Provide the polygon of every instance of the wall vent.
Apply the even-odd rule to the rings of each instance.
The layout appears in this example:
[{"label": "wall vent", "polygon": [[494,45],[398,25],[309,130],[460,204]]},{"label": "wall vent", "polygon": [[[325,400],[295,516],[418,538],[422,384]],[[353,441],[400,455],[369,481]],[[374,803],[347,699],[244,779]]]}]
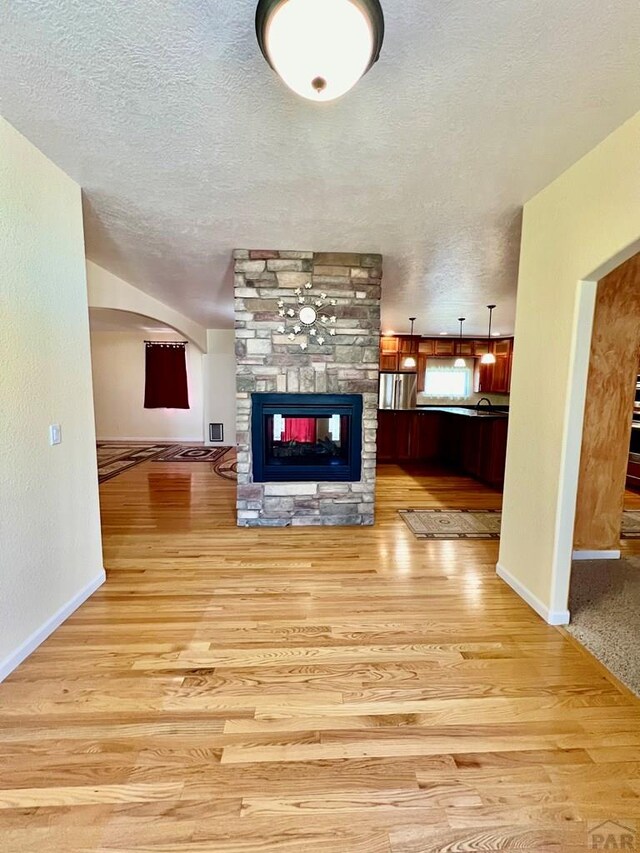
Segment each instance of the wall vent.
[{"label": "wall vent", "polygon": [[224,439],[224,431],[222,423],[209,423],[209,440],[212,442],[222,442]]}]

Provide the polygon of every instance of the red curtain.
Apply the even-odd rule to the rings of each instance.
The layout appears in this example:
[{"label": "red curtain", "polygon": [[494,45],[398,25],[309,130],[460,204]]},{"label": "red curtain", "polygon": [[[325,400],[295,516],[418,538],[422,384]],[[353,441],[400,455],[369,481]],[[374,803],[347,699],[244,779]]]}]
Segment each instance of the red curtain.
[{"label": "red curtain", "polygon": [[145,356],[145,389],[144,408],[190,409],[189,405],[186,362],[186,345],[155,342],[147,342]]},{"label": "red curtain", "polygon": [[291,418],[287,417],[285,420],[283,436],[283,441],[316,442],[316,418]]}]

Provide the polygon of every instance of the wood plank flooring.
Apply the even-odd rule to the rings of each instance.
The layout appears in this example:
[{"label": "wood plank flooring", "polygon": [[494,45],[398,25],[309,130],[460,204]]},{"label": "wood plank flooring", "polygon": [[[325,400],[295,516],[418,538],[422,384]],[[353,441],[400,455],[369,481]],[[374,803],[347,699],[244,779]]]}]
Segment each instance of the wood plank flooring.
[{"label": "wood plank flooring", "polygon": [[[240,530],[234,524],[234,485],[215,476],[206,464],[146,462],[101,487],[107,583],[0,687],[0,849],[5,853],[65,851],[171,853],[262,853],[421,853],[460,850],[583,851],[589,822],[610,819],[640,822],[640,703],[618,689],[593,661],[555,629],[548,627],[495,575],[496,542],[427,542],[415,540],[396,513],[397,508],[438,506],[498,508],[502,496],[468,479],[381,465],[375,528]],[[640,507],[638,495],[628,495],[629,507]],[[626,542],[623,549],[640,551],[640,543]]]}]

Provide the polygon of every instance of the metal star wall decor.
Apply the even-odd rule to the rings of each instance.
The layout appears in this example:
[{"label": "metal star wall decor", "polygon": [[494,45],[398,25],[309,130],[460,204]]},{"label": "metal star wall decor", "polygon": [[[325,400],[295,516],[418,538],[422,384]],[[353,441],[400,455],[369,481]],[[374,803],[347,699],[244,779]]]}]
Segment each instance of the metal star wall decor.
[{"label": "metal star wall decor", "polygon": [[[328,335],[332,337],[336,335],[336,316],[331,312],[331,308],[337,305],[337,299],[327,297],[327,293],[321,292],[318,298],[311,292],[314,286],[309,282],[302,288],[297,288],[293,291],[297,299],[295,308],[286,306],[284,298],[278,300],[278,315],[286,320],[277,329],[278,333],[287,335],[289,340],[293,342],[300,335],[306,333],[320,346],[324,345]],[[300,348],[305,351],[308,346],[307,340],[300,340]],[[289,321],[294,325],[286,326]]]}]

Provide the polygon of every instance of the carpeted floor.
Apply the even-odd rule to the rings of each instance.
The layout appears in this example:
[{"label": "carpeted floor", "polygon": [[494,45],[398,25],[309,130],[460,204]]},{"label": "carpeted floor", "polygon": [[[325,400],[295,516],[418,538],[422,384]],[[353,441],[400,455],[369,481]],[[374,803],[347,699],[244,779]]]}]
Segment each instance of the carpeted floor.
[{"label": "carpeted floor", "polygon": [[[437,539],[446,540],[469,539],[496,539],[500,538],[501,514],[499,510],[442,509],[399,510],[399,513],[411,531],[418,539]],[[623,514],[621,539],[640,539],[640,510],[625,510]]]},{"label": "carpeted floor", "polygon": [[571,617],[569,632],[593,654],[621,681],[640,697],[640,557],[628,557],[620,560],[588,561],[573,562],[569,606]]},{"label": "carpeted floor", "polygon": [[98,476],[100,484],[143,462],[152,460],[156,462],[210,462],[215,473],[227,479],[236,479],[235,448],[225,447],[208,447],[170,443],[162,444],[135,444],[98,442],[97,446]]}]

